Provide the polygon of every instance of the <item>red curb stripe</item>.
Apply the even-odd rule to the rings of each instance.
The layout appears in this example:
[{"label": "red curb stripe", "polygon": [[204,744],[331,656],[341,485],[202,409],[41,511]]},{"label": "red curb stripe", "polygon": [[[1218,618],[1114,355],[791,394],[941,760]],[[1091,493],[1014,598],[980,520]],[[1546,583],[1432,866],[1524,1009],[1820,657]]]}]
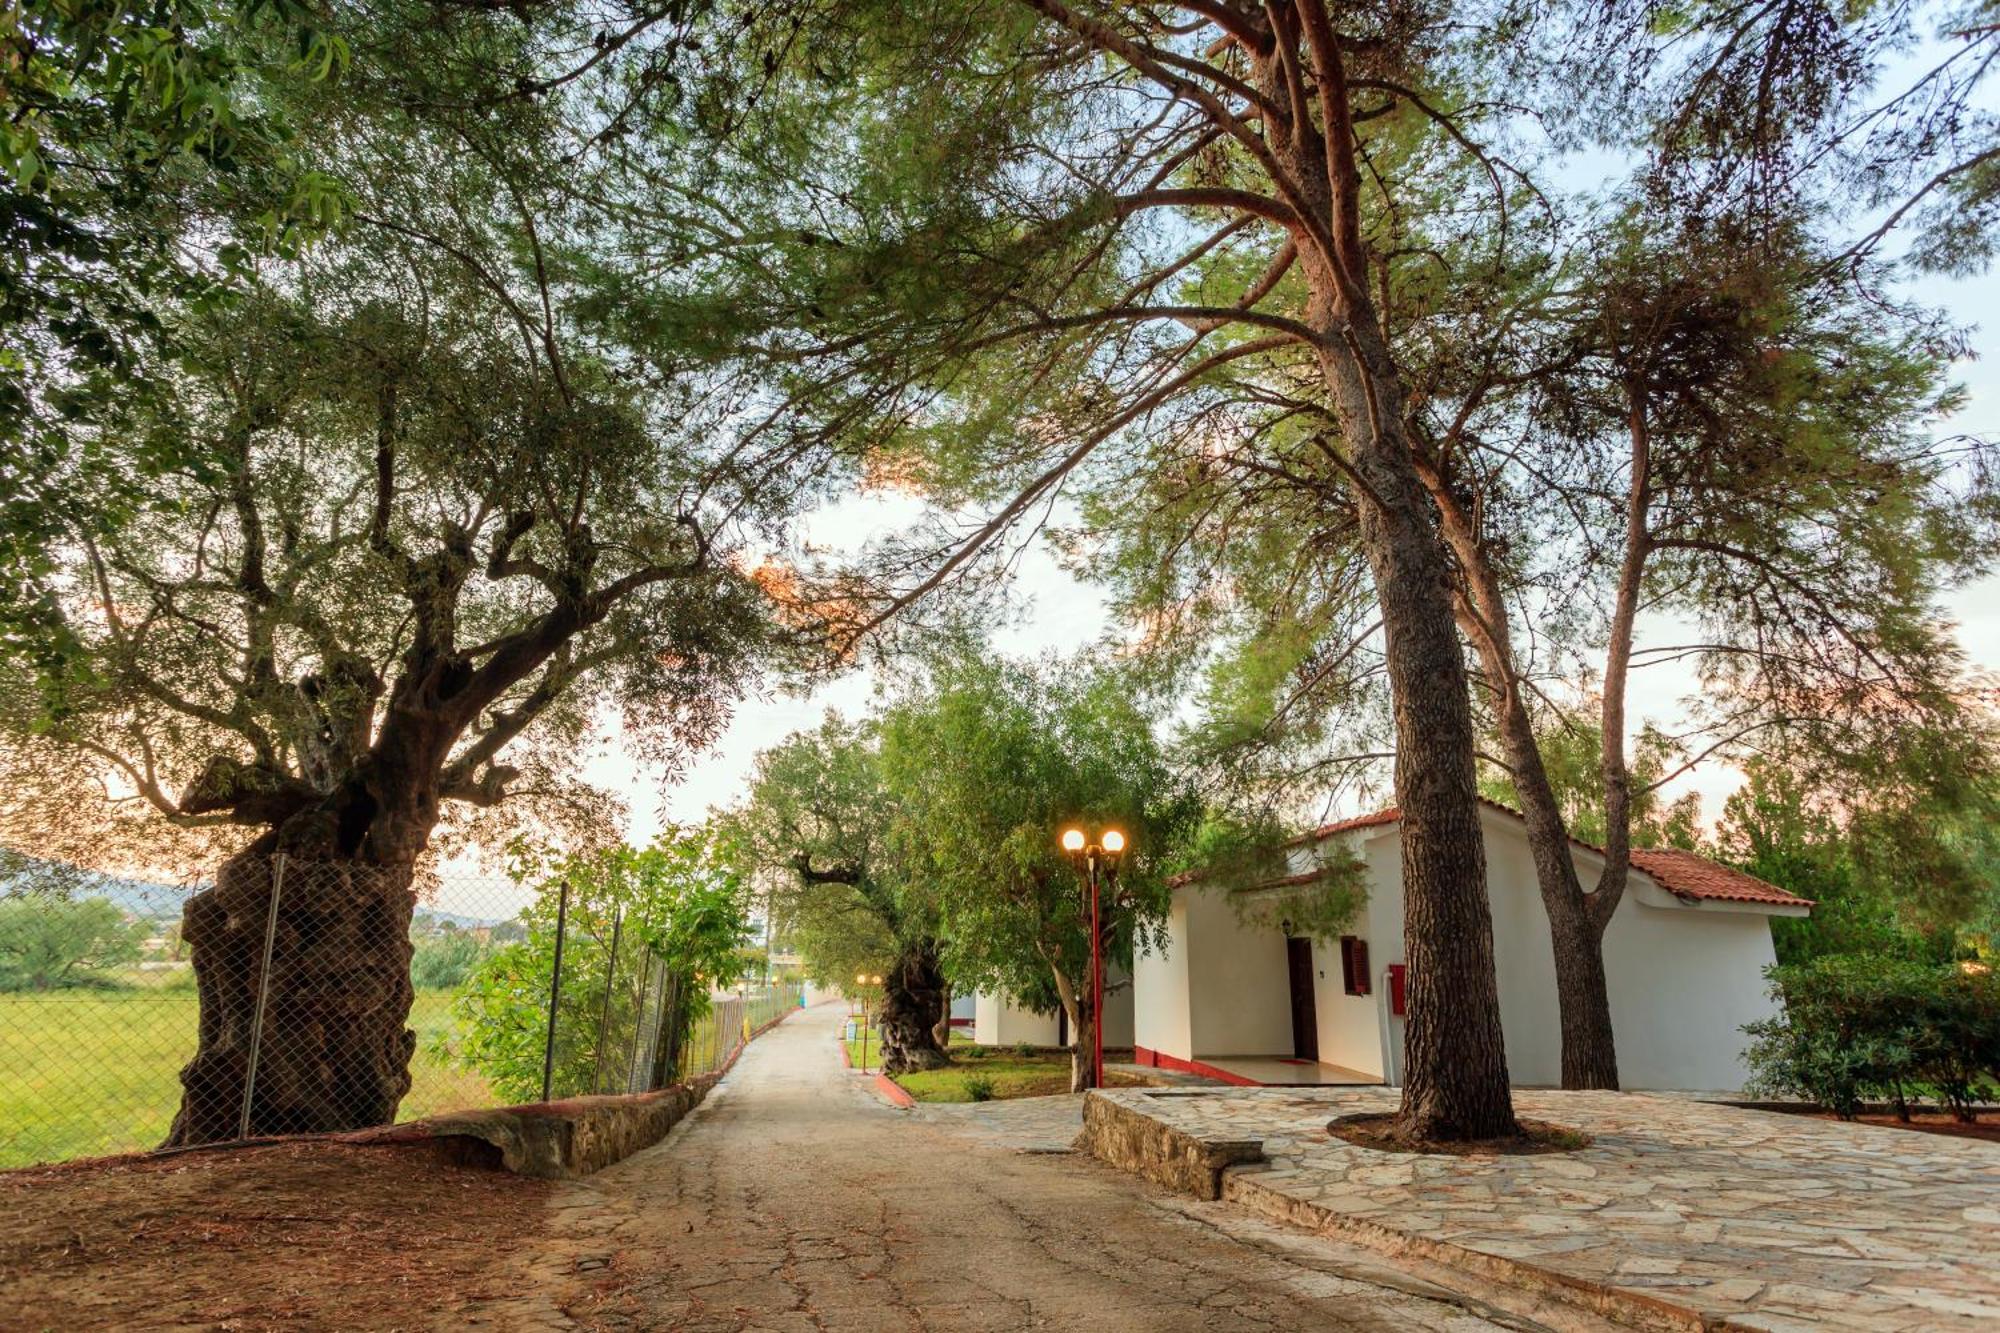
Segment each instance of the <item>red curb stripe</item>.
[{"label": "red curb stripe", "polygon": [[893,1105],[903,1108],[915,1107],[915,1099],[904,1089],[886,1074],[879,1073],[875,1075],[877,1091]]}]

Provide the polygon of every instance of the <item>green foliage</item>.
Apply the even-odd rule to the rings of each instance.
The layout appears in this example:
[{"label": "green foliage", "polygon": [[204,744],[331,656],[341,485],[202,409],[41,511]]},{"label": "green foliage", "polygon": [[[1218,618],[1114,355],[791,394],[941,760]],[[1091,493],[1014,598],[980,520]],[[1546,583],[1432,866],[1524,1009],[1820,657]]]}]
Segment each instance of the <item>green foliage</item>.
[{"label": "green foliage", "polygon": [[92,517],[98,531],[109,530],[144,503],[147,481],[202,454],[199,437],[153,438],[120,460],[74,437],[76,423],[116,421],[158,386],[176,342],[175,307],[221,301],[243,276],[248,255],[290,253],[342,222],[349,202],[340,184],[299,159],[287,113],[289,92],[336,82],[350,59],[347,41],[324,26],[322,11],[292,0],[167,0],[141,5],[118,0],[23,0],[0,18],[8,55],[0,93],[0,442],[0,495],[0,653],[23,647],[44,664],[62,645],[44,638],[56,591],[44,546],[79,507],[69,490],[82,479],[95,494]]},{"label": "green foliage", "polygon": [[870,723],[850,724],[830,715],[817,730],[796,733],[758,757],[747,800],[727,817],[746,877],[755,877],[778,936],[803,956],[808,977],[822,986],[849,987],[855,975],[887,973],[901,949],[924,939],[931,923],[924,901],[902,873],[886,841],[892,808],[882,784],[876,728]]},{"label": "green foliage", "polygon": [[622,1085],[626,1057],[646,998],[658,994],[662,975],[680,978],[680,1039],[708,1009],[710,986],[734,981],[749,928],[746,897],[730,855],[712,830],[697,828],[673,832],[645,850],[623,847],[555,862],[533,857],[516,872],[538,880],[538,899],[521,915],[527,938],[497,951],[480,966],[453,1005],[464,1035],[456,1056],[511,1101],[535,1100],[540,1094],[562,884],[569,885],[551,1095],[571,1096]]},{"label": "green foliage", "polygon": [[0,991],[36,991],[107,984],[106,971],[139,961],[147,923],[127,920],[116,904],[104,898],[58,899],[30,895],[0,900]]},{"label": "green foliage", "polygon": [[962,1089],[968,1102],[985,1102],[995,1098],[995,1081],[992,1076],[982,1073],[968,1073],[962,1080]]},{"label": "green foliage", "polygon": [[[40,776],[86,787],[121,764],[163,775],[140,784],[145,820],[80,797],[35,802],[51,824],[93,813],[158,847],[166,825],[234,830],[184,839],[183,868],[343,787],[356,761],[408,776],[454,836],[475,816],[490,847],[521,830],[579,845],[617,814],[573,772],[584,730],[613,713],[644,754],[669,763],[711,737],[773,641],[740,523],[768,550],[780,511],[813,500],[814,463],[787,452],[787,486],[768,485],[767,456],[735,435],[753,391],[731,375],[717,330],[651,323],[589,300],[615,249],[614,283],[631,287],[630,257],[584,216],[603,159],[563,133],[603,129],[605,86],[570,89],[578,30],[549,7],[301,6],[291,0],[123,5],[28,4],[28,73],[9,68],[7,126],[61,147],[36,156],[63,178],[10,194],[26,221],[0,212],[0,299],[36,302],[34,319],[0,308],[0,388],[38,434],[31,450],[0,449],[0,734]],[[362,759],[371,745],[395,747],[405,688],[463,723],[435,766]],[[669,74],[681,49],[669,35],[699,4],[646,14],[623,36]],[[656,305],[689,296],[672,261],[648,262]],[[446,662],[485,679],[434,691],[416,680]],[[69,829],[62,842],[102,860],[113,830]],[[111,335],[87,302],[100,299],[147,336]],[[62,225],[98,251],[63,260]],[[190,281],[153,280],[148,264],[183,265]],[[180,800],[204,776],[218,780],[187,811]]]},{"label": "green foliage", "polygon": [[[1601,847],[1606,841],[1602,728],[1587,722],[1557,719],[1537,729],[1540,753],[1570,836]],[[1656,726],[1643,725],[1630,749],[1628,769],[1633,794],[1630,805],[1631,846],[1695,849],[1699,841],[1700,794],[1692,792],[1666,803],[1655,786],[1681,753]],[[1490,765],[1480,780],[1481,794],[1517,810],[1522,807],[1508,773]]]},{"label": "green foliage", "polygon": [[1172,766],[1128,674],[1084,659],[1021,664],[962,646],[936,660],[880,716],[882,773],[894,806],[888,841],[936,911],[948,971],[960,989],[992,990],[1033,1000],[1056,976],[1074,988],[1086,974],[1090,951],[1089,904],[1078,870],[1057,842],[1062,830],[1078,827],[1094,840],[1105,828],[1124,831],[1128,848],[1102,890],[1105,958],[1129,966],[1136,947],[1156,944],[1170,893],[1166,876],[1200,821],[1202,804]]},{"label": "green foliage", "polygon": [[1746,763],[1747,782],[1728,799],[1717,833],[1717,851],[1726,861],[1817,903],[1810,918],[1772,922],[1780,962],[1802,962],[1826,954],[1871,954],[1898,959],[1942,961],[1993,953],[2000,919],[2000,791],[1991,771],[1990,735],[1971,719],[1955,738],[1914,731],[1897,747],[1839,762],[1813,750],[1777,754]]},{"label": "green foliage", "polygon": [[454,990],[463,984],[494,950],[494,946],[471,932],[453,927],[417,936],[414,941],[411,971],[413,984],[420,989],[439,989]]},{"label": "green foliage", "polygon": [[1306,848],[1311,863],[1294,871],[1291,857],[1297,841],[1266,815],[1246,818],[1213,811],[1199,824],[1183,858],[1202,890],[1224,892],[1239,921],[1288,935],[1331,941],[1346,931],[1366,902],[1365,863],[1344,843]]},{"label": "green foliage", "polygon": [[1831,955],[1771,969],[1772,993],[1783,1005],[1783,1015],[1746,1026],[1754,1041],[1746,1056],[1754,1073],[1753,1090],[1764,1094],[1804,1096],[1845,1118],[1852,1118],[1867,1099],[1885,1098],[1903,1107],[1911,1096],[1927,1092],[1967,1119],[1975,1102],[1989,1097],[2000,1074],[2000,979],[1985,965],[1942,964],[1881,957]]}]

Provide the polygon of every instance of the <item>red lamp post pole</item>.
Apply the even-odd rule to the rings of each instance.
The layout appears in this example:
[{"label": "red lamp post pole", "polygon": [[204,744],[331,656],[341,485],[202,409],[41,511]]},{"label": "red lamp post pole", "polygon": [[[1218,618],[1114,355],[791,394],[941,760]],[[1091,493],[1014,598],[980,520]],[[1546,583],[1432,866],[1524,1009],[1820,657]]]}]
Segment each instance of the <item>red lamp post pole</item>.
[{"label": "red lamp post pole", "polygon": [[1102,1027],[1103,1019],[1103,969],[1101,911],[1100,859],[1115,872],[1119,856],[1126,848],[1126,836],[1117,829],[1104,830],[1101,845],[1090,843],[1081,829],[1072,827],[1061,834],[1060,845],[1076,867],[1089,894],[1090,924],[1090,975],[1089,982],[1092,1040],[1090,1056],[1091,1086],[1104,1087],[1104,1075]]},{"label": "red lamp post pole", "polygon": [[1102,941],[1100,918],[1100,881],[1097,859],[1094,855],[1090,858],[1091,912],[1091,990],[1093,1047],[1092,1062],[1093,1077],[1092,1087],[1104,1088],[1104,1071],[1102,1029],[1103,1017],[1103,975],[1101,945]]}]

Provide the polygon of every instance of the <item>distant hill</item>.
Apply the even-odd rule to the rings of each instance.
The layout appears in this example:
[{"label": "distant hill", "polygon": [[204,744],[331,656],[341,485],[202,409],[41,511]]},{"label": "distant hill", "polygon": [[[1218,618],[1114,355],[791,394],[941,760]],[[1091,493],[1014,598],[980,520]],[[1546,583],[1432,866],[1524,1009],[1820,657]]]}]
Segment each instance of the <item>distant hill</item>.
[{"label": "distant hill", "polygon": [[75,898],[105,898],[133,916],[151,920],[177,919],[187,898],[205,886],[179,885],[113,876],[7,849],[0,849],[0,898],[30,893]]},{"label": "distant hill", "polygon": [[[111,901],[128,914],[141,919],[164,922],[178,920],[187,899],[209,885],[203,884],[182,885],[114,876],[0,847],[0,899],[26,894],[77,899],[102,898]],[[490,927],[515,920],[517,911],[477,914],[444,910],[418,903],[413,924],[419,931],[447,924],[464,929]]]}]

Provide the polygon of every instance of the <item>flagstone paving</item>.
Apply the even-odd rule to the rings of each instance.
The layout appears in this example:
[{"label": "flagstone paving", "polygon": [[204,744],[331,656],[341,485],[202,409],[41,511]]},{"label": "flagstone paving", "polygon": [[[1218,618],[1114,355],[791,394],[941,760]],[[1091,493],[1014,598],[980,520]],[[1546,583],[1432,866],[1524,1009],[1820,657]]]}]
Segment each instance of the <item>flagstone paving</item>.
[{"label": "flagstone paving", "polygon": [[1437,1254],[1453,1247],[1482,1262],[1550,1273],[1563,1283],[1674,1307],[1737,1327],[1776,1330],[1835,1327],[1891,1330],[1971,1327],[2000,1321],[2000,1145],[1638,1094],[1517,1090],[1518,1113],[1583,1130],[1593,1141],[1573,1153],[1475,1158],[1389,1153],[1352,1146],[1327,1134],[1326,1122],[1338,1115],[1395,1109],[1394,1089],[1274,1089],[1116,1090],[1095,1094],[1203,1140],[1261,1139],[1268,1163],[1229,1169],[1223,1196],[1271,1213]]}]

